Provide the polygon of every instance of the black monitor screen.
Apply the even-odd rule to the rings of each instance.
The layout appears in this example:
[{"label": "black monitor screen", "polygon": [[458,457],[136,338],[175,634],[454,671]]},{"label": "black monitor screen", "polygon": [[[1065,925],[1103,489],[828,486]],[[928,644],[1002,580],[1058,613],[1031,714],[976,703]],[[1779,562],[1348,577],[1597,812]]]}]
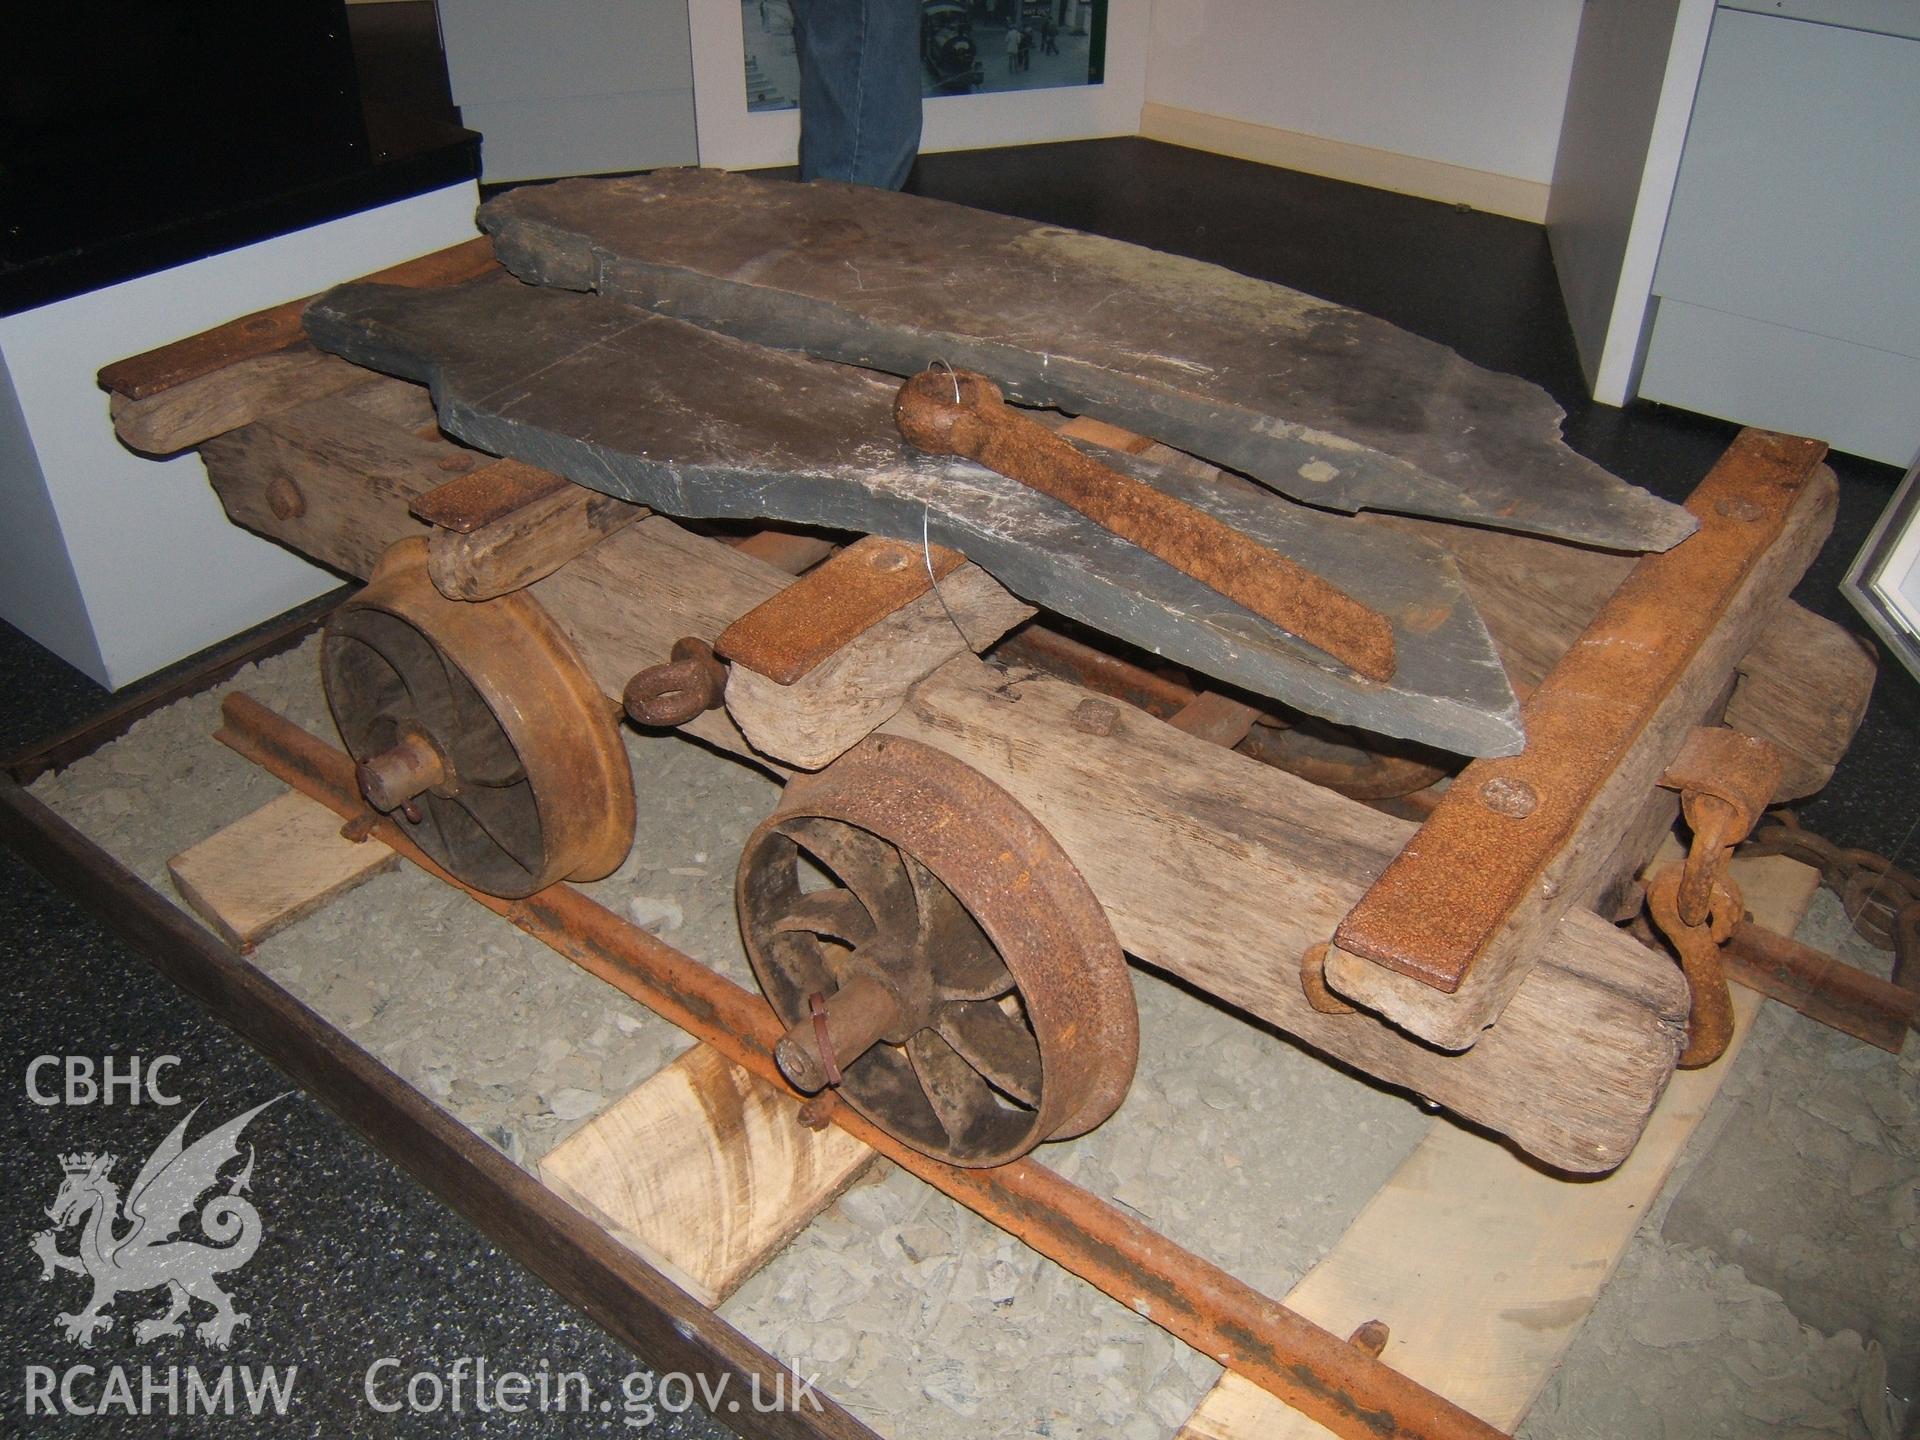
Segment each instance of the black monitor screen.
[{"label": "black monitor screen", "polygon": [[137,235],[336,177],[367,165],[367,149],[344,0],[9,0],[0,53],[0,263],[20,264]]}]

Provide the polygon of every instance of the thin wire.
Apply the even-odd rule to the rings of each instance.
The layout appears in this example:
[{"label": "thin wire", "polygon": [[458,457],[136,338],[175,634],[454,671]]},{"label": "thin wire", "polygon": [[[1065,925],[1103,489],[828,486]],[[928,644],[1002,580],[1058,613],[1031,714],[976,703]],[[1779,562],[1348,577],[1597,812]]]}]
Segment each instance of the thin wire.
[{"label": "thin wire", "polygon": [[923,558],[931,588],[947,617],[970,651],[973,647],[969,638],[946,601],[940,589],[931,560],[929,529],[930,508],[923,505],[923,522],[922,526]]},{"label": "thin wire", "polygon": [[937,366],[945,368],[949,374],[954,387],[954,403],[959,406],[962,402],[962,392],[957,372],[951,364],[942,357],[936,357],[930,362],[929,371]]}]

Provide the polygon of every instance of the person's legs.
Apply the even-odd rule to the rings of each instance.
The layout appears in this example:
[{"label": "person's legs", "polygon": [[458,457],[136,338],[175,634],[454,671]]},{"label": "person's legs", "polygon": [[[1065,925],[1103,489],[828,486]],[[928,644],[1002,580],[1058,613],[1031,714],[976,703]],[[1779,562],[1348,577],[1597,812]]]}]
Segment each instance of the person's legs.
[{"label": "person's legs", "polygon": [[904,182],[917,154],[921,130],[920,0],[792,0],[795,38],[801,73],[800,98],[801,119],[800,164],[802,180],[826,177],[897,190]]}]

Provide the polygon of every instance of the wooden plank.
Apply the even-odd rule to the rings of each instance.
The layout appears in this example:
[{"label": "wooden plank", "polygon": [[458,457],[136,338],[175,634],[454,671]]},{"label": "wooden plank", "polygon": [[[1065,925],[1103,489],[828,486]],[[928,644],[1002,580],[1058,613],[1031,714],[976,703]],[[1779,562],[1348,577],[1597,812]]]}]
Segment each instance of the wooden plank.
[{"label": "wooden plank", "polygon": [[799,1122],[799,1102],[704,1045],[697,1045],[576,1131],[540,1161],[541,1178],[561,1198],[605,1227],[706,1305],[716,1306],[785,1246],[873,1164],[874,1151],[835,1125],[812,1130]]},{"label": "wooden plank", "polygon": [[[311,297],[305,297],[235,319],[215,328],[106,366],[97,375],[100,388],[132,400],[141,400],[240,363],[293,345],[303,337],[302,314]],[[482,236],[375,273],[367,279],[400,286],[431,288],[452,284],[490,272],[497,268],[490,242]]]},{"label": "wooden plank", "polygon": [[964,564],[940,581],[937,594],[930,591],[890,614],[838,650],[796,682],[786,686],[743,666],[732,667],[725,694],[727,711],[755,750],[799,769],[817,770],[837,758],[899,711],[912,687],[957,656],[986,649],[1036,612],[977,566]]},{"label": "wooden plank", "polygon": [[[1382,1359],[1504,1431],[1515,1430],[1562,1358],[1720,1087],[1761,1003],[1757,994],[1735,991],[1737,1029],[1728,1056],[1711,1068],[1677,1074],[1633,1155],[1612,1176],[1571,1184],[1527,1164],[1501,1145],[1442,1121],[1437,1123],[1334,1247],[1286,1298],[1286,1304],[1342,1335],[1368,1320],[1384,1319],[1391,1335]],[[1200,1403],[1178,1440],[1322,1440],[1331,1433],[1230,1374]],[[1791,933],[1818,883],[1817,871],[1781,857],[1735,863],[1749,906],[1771,927]]]},{"label": "wooden plank", "polygon": [[228,943],[243,952],[370,879],[397,866],[398,858],[385,846],[343,839],[340,820],[330,810],[295,792],[289,792],[168,860],[168,870],[180,895]]},{"label": "wooden plank", "polygon": [[1316,506],[1426,514],[1556,535],[1627,550],[1666,549],[1693,528],[1675,508],[1612,476],[1563,444],[1559,408],[1537,386],[1469,364],[1454,352],[1370,316],[1210,265],[1108,239],[907,195],[849,186],[794,186],[715,171],[679,170],[614,180],[572,180],[502,195],[480,211],[505,263],[525,280],[600,293],[763,343],[911,376],[937,356],[990,377],[1018,402],[1096,417],[1206,456]]},{"label": "wooden plank", "polygon": [[1341,923],[1325,962],[1329,988],[1445,1050],[1472,1047],[1499,1017],[1537,955],[1539,939],[1575,904],[1588,903],[1606,881],[1617,846],[1646,808],[1647,798],[1691,729],[1707,719],[1763,625],[1806,570],[1831,529],[1838,498],[1822,443],[1744,430],[1688,500],[1701,530],[1673,551],[1645,558],[1525,703],[1528,745],[1518,757],[1477,760],[1461,774],[1414,839]]},{"label": "wooden plank", "polygon": [[[768,1395],[784,1371],[778,1362],[508,1160],[145,885],[37,800],[9,781],[0,784],[0,839],[59,887],[96,911],[106,925],[177,985],[428,1189],[455,1209],[648,1364],[706,1377],[709,1393],[745,1394],[755,1383]],[[782,1440],[874,1440],[874,1433],[827,1396],[816,1395],[817,1402],[778,1412],[752,1413],[748,1407],[716,1417],[743,1435]]]},{"label": "wooden plank", "polygon": [[110,406],[114,428],[121,442],[137,452],[158,456],[171,455],[252,421],[368,381],[367,371],[299,342],[269,353],[243,358],[223,368],[135,401],[114,393]]}]

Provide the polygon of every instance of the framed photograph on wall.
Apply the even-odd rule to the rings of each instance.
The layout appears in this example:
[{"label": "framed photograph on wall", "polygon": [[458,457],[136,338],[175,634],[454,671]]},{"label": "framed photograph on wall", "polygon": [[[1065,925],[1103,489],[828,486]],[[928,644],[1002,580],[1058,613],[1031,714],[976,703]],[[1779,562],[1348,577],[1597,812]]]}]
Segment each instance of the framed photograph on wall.
[{"label": "framed photograph on wall", "polygon": [[[922,91],[926,98],[1101,84],[1104,72],[1108,0],[921,0]],[[797,108],[799,80],[790,0],[743,0],[743,76],[750,113]]]},{"label": "framed photograph on wall", "polygon": [[1920,680],[1920,464],[1918,460],[1902,482],[1843,581],[1841,589],[1882,641],[1915,677]]},{"label": "framed photograph on wall", "polygon": [[[926,105],[922,152],[1136,133],[1144,92],[1146,40],[1152,0],[918,0],[922,8],[920,50]],[[798,72],[788,0],[724,0],[690,5],[699,163],[737,169],[795,163],[798,140]]]}]

